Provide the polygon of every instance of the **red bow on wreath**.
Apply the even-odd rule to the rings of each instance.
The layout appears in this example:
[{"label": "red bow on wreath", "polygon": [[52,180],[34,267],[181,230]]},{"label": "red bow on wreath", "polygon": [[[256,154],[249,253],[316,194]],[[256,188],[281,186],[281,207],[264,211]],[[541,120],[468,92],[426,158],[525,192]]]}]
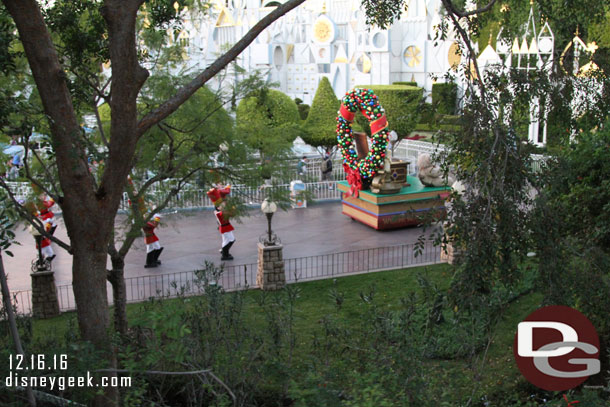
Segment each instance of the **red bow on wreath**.
[{"label": "red bow on wreath", "polygon": [[348,197],[353,196],[357,199],[359,192],[362,188],[362,179],[359,171],[351,169],[348,165],[344,165],[344,169],[345,171],[348,184],[352,187],[350,189],[345,196]]}]

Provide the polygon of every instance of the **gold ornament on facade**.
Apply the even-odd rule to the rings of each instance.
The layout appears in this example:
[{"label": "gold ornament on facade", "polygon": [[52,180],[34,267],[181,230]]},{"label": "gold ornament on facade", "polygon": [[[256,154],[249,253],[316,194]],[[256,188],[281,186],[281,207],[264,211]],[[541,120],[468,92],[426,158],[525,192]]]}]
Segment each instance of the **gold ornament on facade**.
[{"label": "gold ornament on facade", "polygon": [[366,74],[370,72],[372,67],[372,62],[370,58],[365,54],[362,54],[358,59],[356,63],[357,69],[361,72]]},{"label": "gold ornament on facade", "polygon": [[315,39],[319,42],[328,42],[330,39],[332,29],[327,21],[322,20],[315,23],[314,29],[314,35]]},{"label": "gold ornament on facade", "polygon": [[414,67],[420,65],[422,59],[421,54],[421,50],[416,46],[408,46],[404,54],[404,56],[409,67]]},{"label": "gold ornament on facade", "polygon": [[453,42],[450,47],[448,53],[448,61],[450,66],[453,71],[457,71],[458,68],[461,62],[461,51],[459,46],[457,42]]}]

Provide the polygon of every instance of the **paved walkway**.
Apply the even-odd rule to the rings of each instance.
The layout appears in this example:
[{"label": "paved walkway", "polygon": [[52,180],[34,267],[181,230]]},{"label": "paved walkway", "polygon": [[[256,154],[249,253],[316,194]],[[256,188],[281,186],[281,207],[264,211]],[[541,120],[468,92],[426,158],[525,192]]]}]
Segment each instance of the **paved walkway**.
[{"label": "paved walkway", "polygon": [[[388,231],[378,231],[352,220],[341,213],[341,204],[337,202],[317,204],[306,209],[279,211],[273,217],[273,229],[284,243],[284,258],[292,258],[403,244],[415,243],[422,232],[422,228],[411,228]],[[164,263],[156,269],[147,269],[143,267],[146,258],[144,239],[138,237],[126,259],[125,277],[166,274],[182,271],[190,271],[200,268],[206,260],[220,264],[220,239],[213,212],[204,210],[163,216],[162,225],[157,232],[164,250],[160,259]],[[267,219],[257,208],[251,211],[250,216],[242,218],[240,223],[234,221],[236,242],[231,251],[236,260],[226,264],[257,263],[257,238],[267,230]],[[35,255],[33,237],[22,227],[18,227],[16,235],[21,245],[11,247],[15,257],[3,256],[11,290],[31,290],[30,264]],[[71,255],[53,245],[57,256],[53,263],[57,285],[70,284],[72,280]],[[60,217],[56,235],[68,242],[65,228]],[[124,219],[119,217],[117,223]]]}]

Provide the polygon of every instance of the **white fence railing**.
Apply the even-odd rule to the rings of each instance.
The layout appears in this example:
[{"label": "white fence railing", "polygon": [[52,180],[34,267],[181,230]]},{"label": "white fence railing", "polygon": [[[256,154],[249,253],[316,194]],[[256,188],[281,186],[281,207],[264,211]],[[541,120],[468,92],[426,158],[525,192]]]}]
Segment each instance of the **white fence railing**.
[{"label": "white fence railing", "polygon": [[[213,207],[213,204],[207,195],[207,190],[196,188],[188,188],[181,191],[170,199],[167,209],[186,209],[209,208]],[[264,185],[258,188],[241,185],[232,186],[231,191],[231,195],[240,199],[240,201],[249,204],[260,204],[269,194],[268,188],[274,189],[274,194],[279,192],[290,193],[290,184],[278,184],[274,185]],[[316,201],[323,200],[337,200],[341,199],[341,193],[337,188],[336,181],[325,181],[323,182],[314,182],[304,183],[305,190],[309,193],[305,196]],[[147,206],[152,207],[157,207],[166,199],[168,191],[158,190],[147,194],[145,201]],[[119,209],[125,211],[129,209],[129,200],[127,194],[125,192]]]},{"label": "white fence railing", "polygon": [[[302,179],[311,198],[317,200],[332,200],[341,199],[341,194],[336,187],[336,181],[346,179],[340,154],[336,154],[333,163],[332,181],[321,181],[321,168],[323,161],[321,157],[309,157],[304,175],[298,175],[296,171],[297,159],[292,163],[294,171],[291,175],[291,180]],[[427,142],[404,139],[395,147],[393,156],[399,159],[411,161],[410,171],[414,172],[416,168],[417,157],[422,153],[433,154],[440,150],[444,150],[444,146]],[[204,208],[213,206],[204,189],[193,186],[187,187],[171,198],[167,209],[179,209]],[[260,203],[267,195],[265,190],[266,186],[256,188],[237,185],[233,187],[233,195],[239,197],[244,202],[251,204]],[[165,199],[170,188],[170,182],[166,182],[159,185],[155,184],[150,188],[146,198],[147,206],[157,206]],[[9,187],[18,199],[26,200],[32,197],[32,189],[28,182],[6,182]],[[531,154],[533,171],[540,171],[543,164],[548,160],[548,156],[537,154]],[[125,192],[119,210],[129,210],[129,200]],[[289,182],[272,186],[288,192],[290,185]],[[55,212],[59,213],[60,209],[55,206]]]},{"label": "white fence railing", "polygon": [[[411,171],[416,171],[417,158],[421,154],[426,153],[432,155],[435,153],[445,151],[446,146],[422,141],[404,139],[394,148],[393,156],[399,159],[411,161]],[[531,154],[530,157],[532,161],[532,168],[534,172],[540,172],[544,163],[549,159],[549,157],[541,154]]]},{"label": "white fence railing", "polygon": [[31,197],[32,193],[32,188],[28,183],[22,182],[18,182],[6,181],[7,186],[11,189],[11,192],[15,195],[16,199],[21,200],[26,200]]}]

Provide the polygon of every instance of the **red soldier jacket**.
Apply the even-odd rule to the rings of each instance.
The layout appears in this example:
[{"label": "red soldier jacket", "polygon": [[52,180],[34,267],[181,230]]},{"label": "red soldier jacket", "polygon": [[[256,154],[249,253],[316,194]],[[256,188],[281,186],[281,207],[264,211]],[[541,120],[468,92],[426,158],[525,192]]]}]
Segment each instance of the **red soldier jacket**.
[{"label": "red soldier jacket", "polygon": [[218,222],[219,226],[219,230],[221,234],[224,233],[229,232],[234,230],[234,228],[230,223],[227,216],[227,218],[225,218],[223,212],[217,210],[214,212]]},{"label": "red soldier jacket", "polygon": [[56,203],[52,200],[50,199],[42,202],[42,205],[39,206],[40,218],[44,221],[46,220],[54,217],[54,213],[49,209]]},{"label": "red soldier jacket", "polygon": [[154,230],[157,226],[152,222],[147,222],[143,229],[145,233],[145,243],[147,244],[151,244],[157,241],[159,241],[158,237],[155,235]]},{"label": "red soldier jacket", "polygon": [[51,241],[49,238],[45,237],[41,238],[43,239],[40,239],[40,248],[39,246],[37,241],[36,244],[36,249],[41,248],[47,247],[51,245]]}]

